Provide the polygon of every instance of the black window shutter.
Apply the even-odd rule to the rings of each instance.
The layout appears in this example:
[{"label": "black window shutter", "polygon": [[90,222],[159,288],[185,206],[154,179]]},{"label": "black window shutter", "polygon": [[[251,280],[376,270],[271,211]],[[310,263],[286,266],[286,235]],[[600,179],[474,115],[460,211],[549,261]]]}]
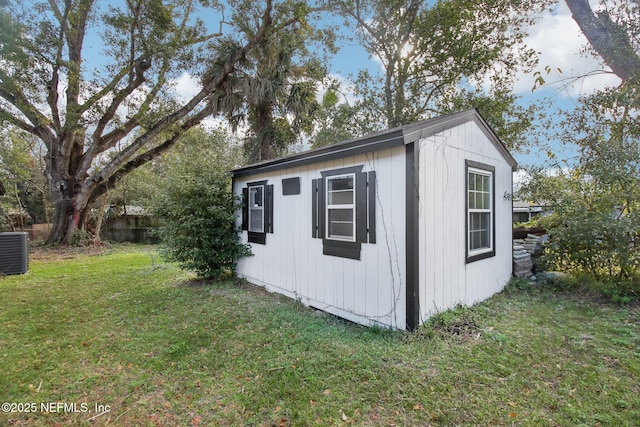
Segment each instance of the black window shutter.
[{"label": "black window shutter", "polygon": [[324,179],[322,178],[312,180],[312,238],[324,238],[324,213],[325,209],[324,198]]},{"label": "black window shutter", "polygon": [[368,206],[367,193],[367,174],[364,172],[358,172],[356,175],[356,242],[367,243],[367,210]]},{"label": "black window shutter", "polygon": [[318,228],[317,223],[318,225],[318,183],[319,179],[312,179],[312,189],[311,193],[312,199],[312,238],[318,238]]},{"label": "black window shutter", "polygon": [[375,210],[376,202],[376,175],[375,171],[369,171],[368,174],[368,182],[367,186],[368,192],[368,216],[369,220],[368,227],[368,239],[369,243],[376,243],[376,214]]},{"label": "black window shutter", "polygon": [[248,188],[246,187],[242,189],[242,230],[248,230]]},{"label": "black window shutter", "polygon": [[266,220],[267,227],[265,232],[273,233],[273,205],[274,185],[267,185],[266,188],[267,193],[266,202],[266,206],[265,208],[267,217]]},{"label": "black window shutter", "polygon": [[324,238],[325,234],[325,195],[324,184],[325,182],[323,178],[318,180],[318,238]]}]

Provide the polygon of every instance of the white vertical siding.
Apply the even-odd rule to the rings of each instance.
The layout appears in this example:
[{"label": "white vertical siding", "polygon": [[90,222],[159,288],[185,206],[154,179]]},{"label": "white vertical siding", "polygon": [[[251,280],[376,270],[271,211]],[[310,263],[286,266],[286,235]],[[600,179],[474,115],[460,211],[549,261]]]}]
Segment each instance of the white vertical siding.
[{"label": "white vertical siding", "polygon": [[[459,304],[468,305],[482,300],[501,290],[511,276],[512,253],[511,232],[511,202],[503,199],[503,194],[511,191],[511,166],[474,121],[465,123],[419,141],[419,258],[420,323],[439,311],[452,308]],[[465,160],[475,161],[495,167],[495,223],[496,229],[495,242],[496,256],[465,264],[466,251],[465,204]]]},{"label": "white vertical siding", "polygon": [[[375,324],[401,329],[405,329],[405,220],[405,148],[399,147],[362,155],[243,177],[236,180],[234,192],[239,195],[247,182],[267,180],[269,185],[274,185],[273,221],[274,233],[267,233],[265,245],[251,243],[254,256],[241,259],[238,264],[238,274],[251,282],[299,300],[304,303],[365,325]],[[363,164],[363,172],[376,171],[376,226],[377,244],[362,243],[361,261],[323,255],[322,240],[311,237],[312,206],[311,193],[312,179],[321,178],[320,172]],[[282,196],[282,178],[300,177],[301,190],[299,195]],[[242,233],[243,242],[247,241],[246,231]]]},{"label": "white vertical siding", "polygon": [[[260,172],[236,180],[234,191],[239,195],[248,182],[266,180],[274,187],[273,219],[274,233],[267,233],[265,245],[251,244],[254,256],[241,259],[238,265],[238,274],[251,282],[299,300],[309,305],[365,325],[375,324],[402,329],[406,327],[406,246],[408,238],[418,238],[418,262],[419,322],[424,322],[429,316],[460,304],[467,305],[480,301],[501,290],[511,276],[511,202],[502,198],[505,192],[511,193],[512,175],[511,166],[502,153],[475,121],[471,120],[416,142],[418,170],[418,236],[406,236],[406,159],[405,146],[270,172]],[[312,205],[311,180],[321,178],[321,172],[363,164],[363,172],[376,171],[376,244],[362,243],[360,261],[323,255],[322,239],[311,237]],[[466,264],[465,161],[474,161],[495,167],[495,256]],[[299,195],[282,196],[282,178],[300,177],[301,190]],[[246,243],[247,233],[242,232],[242,238]]]}]

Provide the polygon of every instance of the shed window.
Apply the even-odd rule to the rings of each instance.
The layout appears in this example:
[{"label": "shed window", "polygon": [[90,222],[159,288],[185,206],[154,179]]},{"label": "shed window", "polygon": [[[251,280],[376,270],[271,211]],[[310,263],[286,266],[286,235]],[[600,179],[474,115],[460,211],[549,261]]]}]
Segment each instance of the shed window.
[{"label": "shed window", "polygon": [[243,197],[243,206],[242,229],[248,231],[248,242],[255,243],[266,244],[266,233],[273,233],[273,185],[267,185],[267,180],[258,182],[248,183],[246,187],[242,189]]},{"label": "shed window", "polygon": [[467,248],[467,263],[495,255],[494,240],[495,217],[494,210],[494,167],[469,161],[466,168],[467,182],[466,200]]},{"label": "shed window", "polygon": [[323,254],[353,259],[360,259],[361,243],[375,243],[376,239],[375,196],[376,180],[374,171],[368,172],[361,172],[363,166],[352,167],[322,172],[322,178],[312,180],[312,237],[323,239]]},{"label": "shed window", "polygon": [[264,186],[249,186],[249,224],[248,231],[261,233],[264,232],[264,205],[263,201],[264,191]]},{"label": "shed window", "polygon": [[355,174],[332,177],[327,177],[327,216],[327,239],[333,239],[351,241],[355,241]]}]

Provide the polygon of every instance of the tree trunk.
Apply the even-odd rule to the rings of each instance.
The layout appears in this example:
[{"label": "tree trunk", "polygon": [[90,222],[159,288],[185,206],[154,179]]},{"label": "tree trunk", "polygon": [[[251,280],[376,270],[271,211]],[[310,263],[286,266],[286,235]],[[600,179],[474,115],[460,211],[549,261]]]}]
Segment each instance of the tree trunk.
[{"label": "tree trunk", "polygon": [[70,244],[76,230],[84,229],[84,221],[87,216],[82,214],[87,208],[89,196],[86,192],[80,191],[82,187],[70,178],[68,181],[60,180],[57,187],[52,186],[52,192],[55,210],[54,213],[51,232],[47,240],[46,244],[61,244],[66,245]]},{"label": "tree trunk", "polygon": [[78,213],[79,213],[76,207],[77,197],[70,198],[65,198],[57,203],[55,204],[55,208],[52,225],[52,229],[46,243],[49,244],[69,244],[74,233],[77,228]]},{"label": "tree trunk", "polygon": [[94,245],[98,245],[101,243],[100,238],[100,234],[103,220],[104,216],[104,212],[107,206],[109,199],[109,193],[106,193],[103,197],[103,199],[99,209],[98,216],[96,222],[96,226],[94,238]]}]

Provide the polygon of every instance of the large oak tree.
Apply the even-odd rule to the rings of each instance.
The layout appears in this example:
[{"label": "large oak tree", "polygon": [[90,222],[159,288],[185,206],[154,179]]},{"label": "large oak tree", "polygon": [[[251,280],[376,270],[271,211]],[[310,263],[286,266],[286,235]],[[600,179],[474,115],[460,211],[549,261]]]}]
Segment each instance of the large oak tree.
[{"label": "large oak tree", "polygon": [[[76,229],[83,228],[92,203],[116,184],[123,176],[169,149],[183,133],[218,111],[220,94],[228,92],[230,79],[236,68],[261,41],[279,31],[295,29],[309,9],[297,7],[293,2],[231,0],[225,3],[203,0],[127,0],[110,5],[93,0],[59,0],[14,2],[1,0],[3,8],[0,13],[0,121],[37,136],[47,149],[46,175],[50,185],[55,211],[49,243],[69,243]],[[183,75],[197,76],[200,83],[196,94],[180,103],[172,92],[172,84]]]}]

